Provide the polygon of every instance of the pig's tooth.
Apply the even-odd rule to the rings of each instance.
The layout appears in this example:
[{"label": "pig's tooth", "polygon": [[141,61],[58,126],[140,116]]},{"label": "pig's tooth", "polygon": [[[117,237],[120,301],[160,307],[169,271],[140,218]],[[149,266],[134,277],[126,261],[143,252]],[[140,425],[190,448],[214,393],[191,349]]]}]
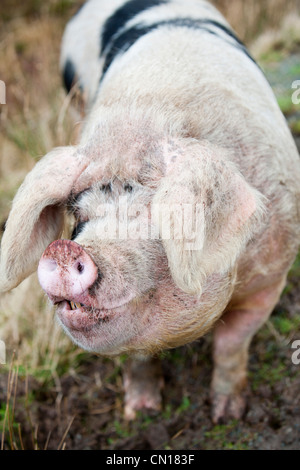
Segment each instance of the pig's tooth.
[{"label": "pig's tooth", "polygon": [[83,307],[83,304],[79,303],[80,302],[68,301],[69,304],[72,310],[75,310],[80,308]]}]

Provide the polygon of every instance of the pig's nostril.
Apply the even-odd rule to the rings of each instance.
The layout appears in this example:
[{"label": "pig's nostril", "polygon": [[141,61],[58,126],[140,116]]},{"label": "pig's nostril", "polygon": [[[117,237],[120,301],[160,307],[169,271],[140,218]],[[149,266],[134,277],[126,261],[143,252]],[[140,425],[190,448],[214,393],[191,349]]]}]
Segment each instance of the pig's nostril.
[{"label": "pig's nostril", "polygon": [[84,265],[79,262],[78,261],[77,267],[77,271],[81,274],[83,273],[84,269]]}]

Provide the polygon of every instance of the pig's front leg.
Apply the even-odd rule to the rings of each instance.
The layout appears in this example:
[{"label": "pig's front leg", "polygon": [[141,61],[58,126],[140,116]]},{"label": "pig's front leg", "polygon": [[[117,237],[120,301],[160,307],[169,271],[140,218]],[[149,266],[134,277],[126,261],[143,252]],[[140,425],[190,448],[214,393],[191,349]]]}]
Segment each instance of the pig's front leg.
[{"label": "pig's front leg", "polygon": [[214,423],[219,423],[234,418],[238,419],[242,417],[246,406],[246,397],[248,350],[252,337],[269,317],[278,300],[285,283],[285,279],[274,285],[249,296],[225,313],[214,330],[213,352],[214,368],[211,389],[212,413],[212,419]]},{"label": "pig's front leg", "polygon": [[144,357],[145,358],[136,357],[126,361],[123,374],[125,397],[125,404],[124,415],[127,420],[133,420],[136,416],[136,411],[144,409],[161,411],[162,399],[161,392],[164,384],[162,375],[160,359],[156,358]]}]

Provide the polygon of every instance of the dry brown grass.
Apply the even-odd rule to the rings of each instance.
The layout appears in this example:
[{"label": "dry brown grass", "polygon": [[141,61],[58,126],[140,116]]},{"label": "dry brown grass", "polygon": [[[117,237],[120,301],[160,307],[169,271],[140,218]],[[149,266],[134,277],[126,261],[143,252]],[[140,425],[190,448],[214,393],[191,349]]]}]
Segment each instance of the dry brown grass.
[{"label": "dry brown grass", "polygon": [[72,124],[68,117],[58,126],[59,115],[65,100],[65,93],[62,87],[58,64],[60,40],[64,22],[61,18],[46,16],[36,18],[26,19],[17,17],[12,19],[7,23],[1,25],[0,52],[0,77],[6,84],[6,105],[1,105],[0,164],[1,199],[0,206],[0,220],[7,215],[9,208],[9,201],[17,186],[38,158],[57,145],[68,144],[71,138]]},{"label": "dry brown grass", "polygon": [[[62,87],[58,64],[60,41],[66,19],[61,13],[51,13],[49,7],[62,2],[49,1],[46,8],[41,4],[40,9],[32,14],[23,8],[29,3],[13,1],[9,5],[6,11],[7,19],[0,21],[0,77],[6,84],[6,105],[1,105],[0,123],[1,127],[0,140],[0,222],[2,226],[8,214],[12,197],[26,174],[40,157],[53,147],[70,143],[75,126],[70,116],[65,112],[66,94]],[[0,337],[6,341],[9,358],[14,348],[18,350],[19,361],[25,361],[31,370],[42,365],[54,371],[59,359],[58,351],[69,346],[70,342],[61,334],[53,320],[53,312],[46,304],[42,293],[38,286],[36,276],[32,276],[11,293],[0,298]],[[14,16],[11,10],[14,3],[16,7]]]},{"label": "dry brown grass", "polygon": [[243,40],[247,43],[251,42],[255,38],[259,35],[270,29],[280,30],[284,17],[292,12],[299,15],[300,11],[300,0],[211,0],[211,3],[218,7],[228,20],[239,36]]}]

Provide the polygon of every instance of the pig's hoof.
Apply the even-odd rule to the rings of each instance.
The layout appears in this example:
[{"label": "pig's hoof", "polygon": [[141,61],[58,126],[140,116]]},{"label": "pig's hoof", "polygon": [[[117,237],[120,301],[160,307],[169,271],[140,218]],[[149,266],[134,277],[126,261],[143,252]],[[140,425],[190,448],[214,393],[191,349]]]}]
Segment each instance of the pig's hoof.
[{"label": "pig's hoof", "polygon": [[137,411],[144,410],[151,410],[160,411],[162,407],[162,399],[161,392],[164,384],[160,369],[159,363],[155,360],[148,361],[133,361],[124,373],[125,404],[124,413],[125,419],[130,420],[135,419]]},{"label": "pig's hoof", "polygon": [[246,405],[247,401],[246,394],[235,394],[227,395],[218,393],[212,394],[212,420],[214,424],[218,424],[225,423],[232,419],[241,419],[245,413]]},{"label": "pig's hoof", "polygon": [[140,393],[133,390],[130,396],[129,395],[125,401],[124,416],[126,420],[135,420],[137,411],[144,410],[150,410],[161,411],[162,405],[162,400],[160,392],[156,391],[155,393],[149,393],[154,391],[147,390]]}]

